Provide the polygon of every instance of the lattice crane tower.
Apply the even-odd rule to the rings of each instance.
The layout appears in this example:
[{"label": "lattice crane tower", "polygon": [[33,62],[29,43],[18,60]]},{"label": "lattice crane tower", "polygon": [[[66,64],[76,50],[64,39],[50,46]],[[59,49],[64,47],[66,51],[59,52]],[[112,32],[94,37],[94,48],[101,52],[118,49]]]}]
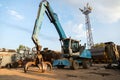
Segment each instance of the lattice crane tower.
[{"label": "lattice crane tower", "polygon": [[91,13],[92,8],[90,7],[88,3],[87,4],[84,8],[85,9],[81,9],[79,8],[81,12],[85,15],[85,19],[86,31],[87,41],[87,45],[88,49],[91,49],[94,44],[93,41],[92,33],[90,21],[89,17],[89,13]]}]

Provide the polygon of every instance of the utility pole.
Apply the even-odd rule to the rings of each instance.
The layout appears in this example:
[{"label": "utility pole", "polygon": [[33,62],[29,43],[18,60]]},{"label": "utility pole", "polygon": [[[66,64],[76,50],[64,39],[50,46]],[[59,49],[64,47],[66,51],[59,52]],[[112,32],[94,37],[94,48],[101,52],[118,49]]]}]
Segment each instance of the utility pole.
[{"label": "utility pole", "polygon": [[88,3],[87,4],[84,8],[85,9],[81,9],[79,8],[81,12],[85,15],[85,19],[86,31],[87,41],[87,45],[88,49],[91,49],[94,44],[92,34],[91,26],[89,17],[89,13],[91,13],[91,9],[92,10]]}]

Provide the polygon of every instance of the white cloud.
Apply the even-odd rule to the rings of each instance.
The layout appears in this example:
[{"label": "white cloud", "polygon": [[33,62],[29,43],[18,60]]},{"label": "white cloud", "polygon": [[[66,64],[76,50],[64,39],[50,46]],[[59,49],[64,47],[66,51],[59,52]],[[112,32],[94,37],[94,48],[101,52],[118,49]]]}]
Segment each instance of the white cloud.
[{"label": "white cloud", "polygon": [[77,38],[85,37],[85,31],[83,27],[83,24],[79,24],[77,25],[78,24],[74,25],[72,31],[75,35],[76,39]]},{"label": "white cloud", "polygon": [[80,0],[67,0],[65,1],[73,5],[79,4]]},{"label": "white cloud", "polygon": [[77,24],[71,21],[69,21],[65,24],[65,28],[64,26],[66,32],[67,32],[68,35],[70,35],[70,37],[77,39],[83,38],[87,37],[86,36],[83,24]]},{"label": "white cloud", "polygon": [[[114,1],[108,1],[106,4],[106,2],[99,4],[99,5],[98,7],[96,3],[97,8],[96,6],[96,12],[95,13],[97,17],[99,20],[100,21],[106,23],[107,22],[108,23],[112,23],[116,22],[120,20],[120,8],[119,4],[120,6],[120,1],[116,0],[117,1],[112,2]],[[98,17],[97,15],[98,13]],[[109,2],[109,3],[108,4],[108,2]]]},{"label": "white cloud", "polygon": [[[120,6],[115,6],[112,8],[108,6],[105,6],[101,5],[97,7],[96,8],[96,12],[97,10],[96,14],[97,18],[103,22],[104,22],[107,23],[105,22],[112,23],[117,22],[120,18]],[[98,15],[98,16],[97,17],[97,15]]]},{"label": "white cloud", "polygon": [[16,11],[14,10],[8,10],[9,14],[15,17],[20,20],[24,19],[24,17]]},{"label": "white cloud", "polygon": [[74,7],[75,8],[82,8],[87,4],[85,3],[89,3],[93,8],[91,15],[92,15],[96,16],[94,17],[97,18],[98,21],[104,23],[112,23],[116,22],[120,20],[120,0],[114,0],[116,1],[110,0],[61,0],[61,3],[64,3],[68,5],[68,4]]}]

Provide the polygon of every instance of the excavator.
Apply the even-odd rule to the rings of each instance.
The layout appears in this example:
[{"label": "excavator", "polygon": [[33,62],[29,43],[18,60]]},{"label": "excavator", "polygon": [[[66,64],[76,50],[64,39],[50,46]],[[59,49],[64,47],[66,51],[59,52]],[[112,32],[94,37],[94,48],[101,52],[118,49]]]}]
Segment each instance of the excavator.
[{"label": "excavator", "polygon": [[[35,62],[33,63],[36,65],[40,68],[41,68],[43,72],[47,69],[47,68],[43,68],[47,65],[48,68],[49,65],[50,70],[52,67],[53,66],[62,67],[68,66],[72,68],[73,69],[78,69],[80,64],[83,64],[85,68],[86,67],[88,66],[85,66],[85,63],[89,61],[90,61],[91,57],[91,54],[89,50],[85,49],[85,46],[82,46],[78,43],[81,42],[76,40],[69,38],[68,39],[59,21],[57,14],[54,12],[49,3],[47,0],[42,0],[42,1],[39,6],[37,18],[35,22],[34,28],[32,36],[32,39],[36,47],[37,53],[37,57]],[[45,12],[48,17],[50,21],[55,27],[55,28],[59,35],[60,39],[59,39],[61,44],[62,52],[61,50],[62,56],[61,54],[62,58],[55,60],[53,62],[52,66],[50,62],[45,62],[43,59],[43,57],[41,53],[40,52],[42,47],[39,42],[38,38],[40,29],[42,24],[43,19]],[[29,66],[28,66],[30,62],[28,62],[25,66],[24,71],[26,72]]]}]

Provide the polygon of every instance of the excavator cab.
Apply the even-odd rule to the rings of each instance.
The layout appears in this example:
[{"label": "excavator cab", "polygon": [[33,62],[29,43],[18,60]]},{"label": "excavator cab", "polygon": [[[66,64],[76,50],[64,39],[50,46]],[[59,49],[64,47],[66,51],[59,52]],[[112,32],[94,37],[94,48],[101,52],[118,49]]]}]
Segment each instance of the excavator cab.
[{"label": "excavator cab", "polygon": [[64,54],[68,54],[69,56],[72,55],[70,56],[78,54],[79,55],[80,48],[79,41],[69,38],[65,38],[67,39],[63,39],[61,43],[63,44],[61,44],[62,46],[62,50]]}]

